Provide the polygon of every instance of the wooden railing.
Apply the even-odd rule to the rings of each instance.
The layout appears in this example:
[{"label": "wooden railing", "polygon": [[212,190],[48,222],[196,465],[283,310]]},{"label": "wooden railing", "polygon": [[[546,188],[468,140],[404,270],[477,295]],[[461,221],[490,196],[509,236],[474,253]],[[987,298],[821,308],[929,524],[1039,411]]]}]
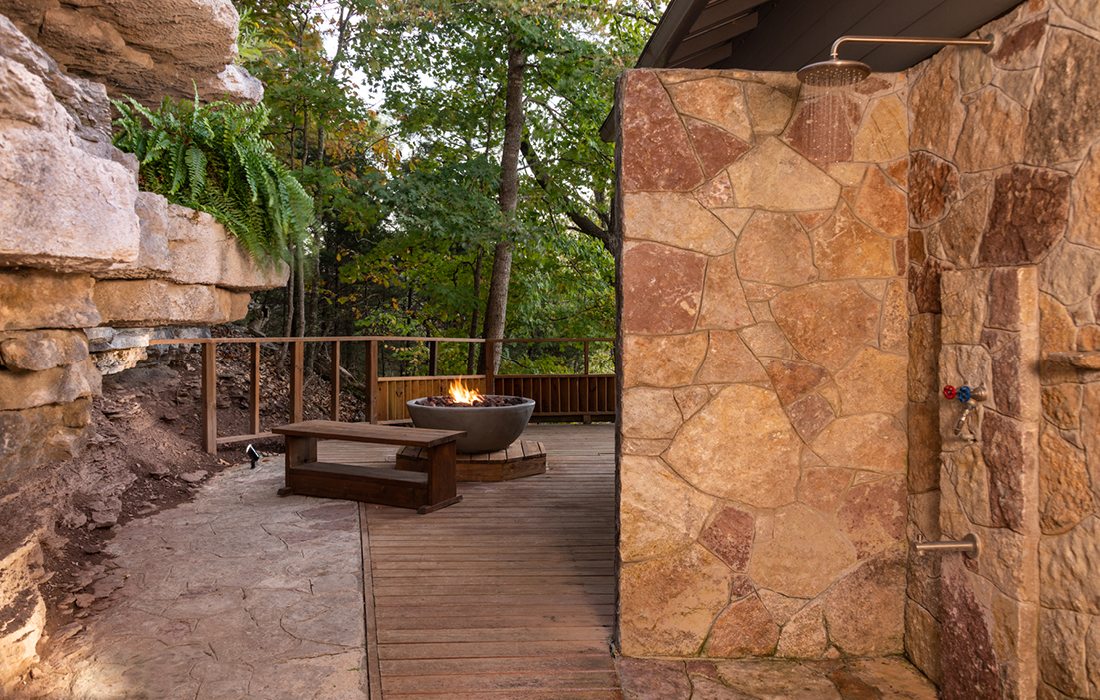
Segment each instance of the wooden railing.
[{"label": "wooden railing", "polygon": [[[409,420],[405,401],[423,396],[443,394],[454,379],[463,379],[467,385],[486,393],[526,396],[536,401],[533,419],[576,419],[585,421],[614,419],[616,409],[616,379],[614,374],[592,374],[591,370],[591,344],[614,342],[609,338],[568,338],[490,339],[378,336],[346,336],[302,338],[205,338],[152,340],[151,345],[201,345],[201,396],[202,446],[207,453],[215,454],[219,445],[276,437],[264,429],[261,419],[261,345],[288,345],[287,366],[289,378],[289,423],[304,420],[303,402],[307,345],[320,344],[329,346],[327,379],[329,384],[328,418],[339,421],[346,376],[355,374],[347,370],[344,350],[353,345],[364,347],[361,390],[366,407],[366,418],[372,423],[397,422]],[[438,375],[439,346],[443,343],[485,344],[487,357],[491,357],[495,345],[535,343],[583,345],[583,368],[580,374],[496,374],[490,369],[486,374],[464,375]],[[217,394],[218,382],[216,355],[219,345],[249,345],[248,433],[218,436]],[[422,343],[428,346],[428,376],[380,376],[380,349],[387,343]]]}]

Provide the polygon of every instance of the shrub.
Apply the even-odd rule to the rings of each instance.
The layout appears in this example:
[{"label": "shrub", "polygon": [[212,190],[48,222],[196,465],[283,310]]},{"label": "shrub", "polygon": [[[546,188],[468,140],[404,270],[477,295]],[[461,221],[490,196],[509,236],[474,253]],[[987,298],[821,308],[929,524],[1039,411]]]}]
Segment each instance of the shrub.
[{"label": "shrub", "polygon": [[297,180],[276,157],[269,141],[261,135],[268,119],[266,107],[219,102],[200,104],[197,97],[192,101],[174,101],[167,97],[157,111],[150,110],[131,98],[113,101],[121,116],[115,122],[115,146],[135,155],[140,163],[139,177],[142,188],[165,196],[169,201],[211,214],[231,232],[255,259],[267,262],[288,258],[288,247],[306,245],[313,216],[313,201]]}]

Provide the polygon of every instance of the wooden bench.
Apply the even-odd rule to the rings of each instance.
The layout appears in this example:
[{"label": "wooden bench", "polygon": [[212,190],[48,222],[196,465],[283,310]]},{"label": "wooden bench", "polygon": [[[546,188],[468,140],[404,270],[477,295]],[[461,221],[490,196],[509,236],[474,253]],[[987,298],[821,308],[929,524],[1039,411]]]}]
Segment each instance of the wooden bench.
[{"label": "wooden bench", "polygon": [[[421,515],[461,501],[462,497],[456,494],[456,442],[465,432],[319,420],[312,420],[276,427],[271,432],[285,436],[285,487],[279,490],[279,495],[294,494],[351,500],[416,509]],[[378,444],[411,446],[424,449],[429,467],[422,473],[383,468],[319,462],[317,455],[317,440],[336,440]]]},{"label": "wooden bench", "polygon": [[[456,479],[460,482],[491,482],[515,479],[545,473],[546,469],[546,452],[541,442],[535,441],[518,440],[505,450],[490,453],[458,454],[456,460]],[[396,457],[397,469],[424,472],[430,464],[428,449],[406,446],[399,451]]]}]

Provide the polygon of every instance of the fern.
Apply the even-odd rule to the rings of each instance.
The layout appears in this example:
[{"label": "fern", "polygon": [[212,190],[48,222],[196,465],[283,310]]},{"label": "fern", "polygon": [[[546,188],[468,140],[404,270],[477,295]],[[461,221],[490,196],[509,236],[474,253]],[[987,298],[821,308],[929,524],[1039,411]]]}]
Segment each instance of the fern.
[{"label": "fern", "polygon": [[167,98],[155,112],[130,98],[113,101],[120,115],[115,124],[114,145],[135,155],[139,162],[141,187],[164,196],[170,201],[211,214],[231,232],[255,259],[267,262],[287,258],[290,247],[308,247],[310,227],[313,223],[313,200],[289,170],[275,156],[270,143],[261,135],[269,117],[264,106],[243,106],[221,101],[203,105],[196,100],[174,102]]}]

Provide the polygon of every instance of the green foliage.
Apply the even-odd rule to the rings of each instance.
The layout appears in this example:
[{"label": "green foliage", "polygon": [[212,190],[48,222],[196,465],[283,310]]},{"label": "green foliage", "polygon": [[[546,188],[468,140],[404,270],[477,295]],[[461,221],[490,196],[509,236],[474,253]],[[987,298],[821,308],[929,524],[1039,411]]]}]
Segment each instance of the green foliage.
[{"label": "green foliage", "polygon": [[223,102],[200,104],[196,95],[195,101],[165,100],[159,109],[153,112],[131,98],[113,101],[121,116],[116,121],[115,146],[138,157],[141,187],[166,197],[169,201],[209,213],[229,230],[256,259],[266,261],[287,258],[290,247],[306,248],[309,241],[309,228],[313,221],[313,200],[283,163],[277,159],[269,142],[262,136],[269,117],[264,106],[246,106]]}]

